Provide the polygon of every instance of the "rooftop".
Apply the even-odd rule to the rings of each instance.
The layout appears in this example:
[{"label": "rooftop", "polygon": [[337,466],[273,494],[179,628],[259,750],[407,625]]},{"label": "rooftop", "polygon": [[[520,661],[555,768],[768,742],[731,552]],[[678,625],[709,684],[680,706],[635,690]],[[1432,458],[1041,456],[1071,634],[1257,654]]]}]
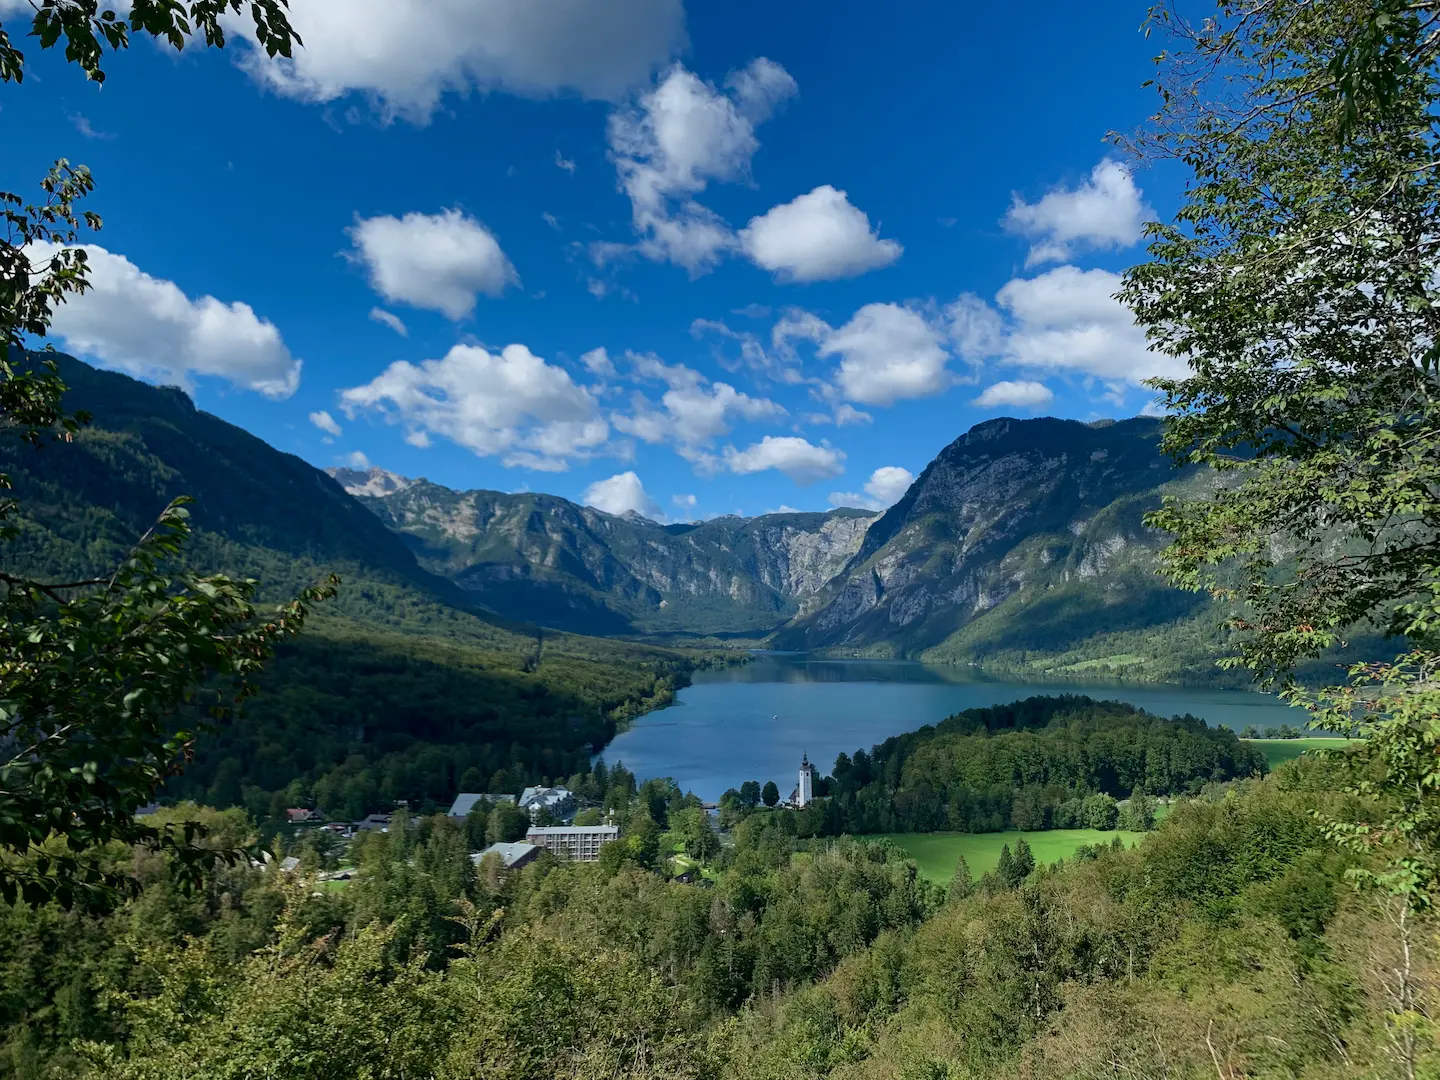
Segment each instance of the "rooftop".
[{"label": "rooftop", "polygon": [[566,788],[562,786],[543,787],[537,786],[531,786],[524,789],[519,798],[519,805],[527,806],[537,801],[543,802],[546,806],[573,799],[573,794]]},{"label": "rooftop", "polygon": [[504,866],[508,869],[531,853],[538,850],[537,846],[523,841],[493,844],[482,851],[471,856],[472,860],[478,864],[488,855],[495,854],[500,857]]},{"label": "rooftop", "polygon": [[448,812],[448,816],[455,817],[466,817],[480,801],[495,804],[502,802],[515,803],[515,796],[506,794],[476,793],[460,793],[456,797]]}]

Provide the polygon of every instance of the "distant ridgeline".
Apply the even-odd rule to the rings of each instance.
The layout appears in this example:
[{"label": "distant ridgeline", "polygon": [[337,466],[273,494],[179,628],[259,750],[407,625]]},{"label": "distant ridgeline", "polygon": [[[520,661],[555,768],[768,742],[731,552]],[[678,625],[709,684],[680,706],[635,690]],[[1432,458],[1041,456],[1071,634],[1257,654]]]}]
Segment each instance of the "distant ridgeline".
[{"label": "distant ridgeline", "polygon": [[1117,802],[1136,795],[1159,796],[1198,793],[1205,784],[1265,773],[1265,758],[1227,729],[1212,728],[1193,716],[1165,719],[1123,703],[1068,695],[1032,698],[997,707],[968,710],[936,724],[886,740],[869,751],[839,756],[833,774],[820,785],[829,798],[816,803],[809,825],[819,834],[954,831],[977,832],[1083,827],[1116,828]]},{"label": "distant ridgeline", "polygon": [[1205,479],[1195,468],[1177,469],[1158,451],[1163,422],[1153,417],[1087,424],[1072,420],[999,418],[977,425],[941,451],[901,499],[883,514],[847,509],[664,525],[633,514],[617,517],[549,495],[456,490],[375,470],[331,470],[344,487],[405,539],[424,568],[449,580],[495,611],[581,633],[770,640],[773,647],[956,662],[1059,678],[1130,678],[1209,683],[1242,681],[1213,665],[1224,648],[1219,618],[1203,595],[1175,590],[1154,572],[1164,536],[1144,526],[1144,514]]}]

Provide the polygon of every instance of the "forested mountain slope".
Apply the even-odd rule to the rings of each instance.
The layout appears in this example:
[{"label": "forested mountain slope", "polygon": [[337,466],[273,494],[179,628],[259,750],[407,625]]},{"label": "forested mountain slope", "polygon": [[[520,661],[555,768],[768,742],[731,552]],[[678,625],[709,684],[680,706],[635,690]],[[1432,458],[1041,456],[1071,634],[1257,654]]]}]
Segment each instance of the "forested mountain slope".
[{"label": "forested mountain slope", "polygon": [[805,599],[821,589],[850,562],[875,515],[861,510],[721,517],[697,524],[661,525],[634,514],[616,516],[548,494],[457,491],[426,481],[404,482],[384,495],[372,494],[386,484],[388,473],[347,471],[340,478],[384,522],[407,538],[423,566],[454,581],[480,602],[496,610],[575,632],[610,634],[765,635],[797,612]]},{"label": "forested mountain slope", "polygon": [[274,801],[313,798],[319,784],[334,792],[335,809],[379,809],[402,797],[420,803],[449,800],[459,773],[472,768],[487,779],[502,769],[517,782],[572,772],[613,734],[617,720],[666,698],[690,662],[665,650],[546,633],[479,609],[462,588],[419,567],[405,543],[322,471],[195,407],[182,390],[152,386],[61,357],[67,408],[93,413],[94,421],[70,443],[52,443],[38,450],[10,443],[0,450],[0,470],[12,475],[21,511],[21,534],[0,551],[0,565],[57,580],[76,580],[113,567],[171,499],[188,494],[194,530],[187,557],[199,569],[257,578],[265,601],[281,600],[332,571],[343,577],[338,597],[322,606],[307,633],[283,651],[243,722],[211,740],[175,790],[224,805],[240,802],[264,817]]},{"label": "forested mountain slope", "polygon": [[1157,451],[1161,421],[1147,418],[1089,424],[1049,418],[1021,420],[1003,418],[977,425],[939,454],[902,499],[872,526],[853,561],[776,636],[784,647],[824,648],[1014,666],[1043,660],[1051,672],[1069,663],[1113,668],[1142,667],[1150,674],[1194,674],[1207,669],[1219,642],[1201,597],[1173,589],[1155,575],[1155,556],[1165,538],[1143,526],[1143,513],[1159,506],[1162,493],[1205,478],[1175,468]]}]

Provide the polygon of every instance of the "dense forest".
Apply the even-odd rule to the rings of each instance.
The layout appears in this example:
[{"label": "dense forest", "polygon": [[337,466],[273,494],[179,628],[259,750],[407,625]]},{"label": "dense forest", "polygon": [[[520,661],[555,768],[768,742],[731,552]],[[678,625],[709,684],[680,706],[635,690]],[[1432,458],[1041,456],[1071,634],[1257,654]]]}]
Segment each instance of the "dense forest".
[{"label": "dense forest", "polygon": [[1120,702],[1098,702],[1084,696],[1035,697],[1007,705],[970,710],[848,756],[841,754],[824,789],[830,796],[823,806],[823,834],[953,831],[975,832],[1090,827],[1107,820],[1113,829],[1118,799],[1197,793],[1204,785],[1264,773],[1264,756],[1225,729],[1215,729],[1193,716],[1165,720]]},{"label": "dense forest", "polygon": [[196,765],[171,781],[166,794],[220,806],[244,806],[258,818],[282,818],[287,807],[311,806],[334,818],[353,820],[403,802],[424,811],[446,806],[458,791],[518,792],[525,784],[560,779],[589,769],[590,758],[612,738],[625,719],[667,702],[687,677],[691,661],[636,647],[625,664],[597,662],[565,653],[545,654],[529,670],[512,655],[491,653],[447,641],[373,630],[358,631],[324,624],[280,651],[240,719],[204,739]]},{"label": "dense forest", "polygon": [[[656,785],[629,798],[629,837],[591,866],[541,860],[512,875],[468,859],[464,824],[404,817],[356,842],[357,877],[338,892],[306,876],[330,864],[304,841],[298,874],[249,863],[217,870],[194,894],[178,890],[162,858],[141,857],[142,895],[100,918],[53,907],[0,909],[0,937],[13,944],[0,961],[1,1076],[516,1077],[1079,1076],[1114,1067],[1144,1075],[1328,1075],[1384,1069],[1390,1050],[1380,1024],[1395,943],[1379,932],[1374,900],[1355,893],[1344,877],[1364,861],[1328,847],[1314,811],[1355,817],[1363,808],[1339,794],[1332,765],[1303,759],[1267,778],[1211,786],[1180,804],[1135,850],[1091,849],[1069,866],[1032,868],[1020,881],[958,874],[947,890],[925,883],[901,853],[884,842],[794,838],[794,813],[761,811],[745,817],[713,860],[709,886],[669,881],[661,851],[684,846],[693,803]],[[253,840],[253,826],[239,810],[200,812],[217,844]],[[1433,940],[1420,938],[1412,962],[1417,979],[1434,973]]]}]

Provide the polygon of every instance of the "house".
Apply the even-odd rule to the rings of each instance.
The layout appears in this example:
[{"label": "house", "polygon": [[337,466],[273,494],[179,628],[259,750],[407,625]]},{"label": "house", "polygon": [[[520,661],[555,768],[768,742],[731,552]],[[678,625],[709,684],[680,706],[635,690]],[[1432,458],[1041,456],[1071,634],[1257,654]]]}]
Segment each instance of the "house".
[{"label": "house", "polygon": [[353,827],[356,832],[373,830],[377,829],[383,832],[388,832],[388,827],[391,820],[391,814],[372,813],[360,821],[355,822]]},{"label": "house", "polygon": [[296,871],[299,867],[300,863],[300,858],[293,856],[287,856],[280,861],[279,867],[282,872],[289,873]]},{"label": "house", "polygon": [[291,808],[286,810],[287,820],[293,824],[319,822],[323,822],[325,816],[318,810],[302,808]]},{"label": "house", "polygon": [[538,818],[542,810],[548,812],[552,819],[562,821],[570,821],[578,808],[576,796],[563,786],[551,787],[532,786],[524,789],[519,797],[517,805],[528,813],[532,821]]},{"label": "house", "polygon": [[618,839],[619,827],[612,825],[583,826],[532,827],[527,834],[526,840],[530,843],[548,850],[562,858],[578,862],[592,862],[598,860],[601,848],[606,844]]},{"label": "house", "polygon": [[495,805],[503,802],[512,804],[516,803],[516,796],[507,794],[473,793],[462,793],[457,795],[450,808],[447,812],[448,817],[461,818],[467,817],[478,803],[488,803]]},{"label": "house", "polygon": [[488,855],[498,855],[506,871],[522,868],[537,858],[542,848],[534,844],[521,841],[517,842],[492,844],[481,852],[474,853],[469,857],[478,866]]}]

